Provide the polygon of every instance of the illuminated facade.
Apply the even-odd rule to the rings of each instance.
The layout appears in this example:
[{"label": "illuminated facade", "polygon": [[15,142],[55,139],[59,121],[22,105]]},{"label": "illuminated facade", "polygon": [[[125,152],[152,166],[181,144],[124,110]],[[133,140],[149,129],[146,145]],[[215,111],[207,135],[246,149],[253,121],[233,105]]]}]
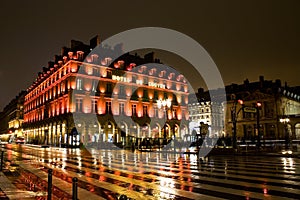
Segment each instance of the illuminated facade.
[{"label": "illuminated facade", "polygon": [[190,122],[189,127],[190,130],[195,130],[199,135],[200,133],[200,123],[207,124],[209,128],[208,129],[208,133],[210,137],[218,137],[222,136],[224,127],[224,119],[223,108],[223,104],[217,104],[213,106],[211,101],[202,101],[200,102],[194,103],[190,103],[188,106]]},{"label": "illuminated facade", "polygon": [[[184,78],[181,74],[152,65],[148,65],[145,63],[156,63],[160,66],[161,62],[153,57],[153,53],[147,54],[142,58],[136,55],[125,54],[115,60],[108,56],[103,58],[95,53],[91,54],[90,50],[98,44],[92,42],[89,46],[77,41],[72,41],[71,48],[63,48],[62,55],[55,57],[55,62],[50,62],[48,67],[43,69],[36,80],[28,89],[28,93],[25,98],[24,109],[24,131],[29,142],[39,144],[47,144],[55,146],[67,145],[77,145],[81,142],[85,145],[98,145],[111,142],[123,146],[135,144],[140,146],[145,138],[157,139],[157,143],[175,137],[179,140],[188,134],[188,113],[187,109],[188,97],[188,86]],[[171,100],[171,107],[157,107],[157,100]]]},{"label": "illuminated facade", "polygon": [[24,100],[26,93],[25,91],[22,91],[4,108],[0,115],[0,130],[1,140],[6,141],[12,140],[15,137],[24,135],[23,134],[22,129],[24,105]]}]

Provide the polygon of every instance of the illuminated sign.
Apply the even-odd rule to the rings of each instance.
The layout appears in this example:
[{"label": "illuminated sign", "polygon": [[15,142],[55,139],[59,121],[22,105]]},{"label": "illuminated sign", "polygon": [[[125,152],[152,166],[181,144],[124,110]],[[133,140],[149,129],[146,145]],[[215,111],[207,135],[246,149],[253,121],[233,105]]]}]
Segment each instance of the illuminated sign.
[{"label": "illuminated sign", "polygon": [[257,109],[253,107],[244,107],[243,110],[244,108],[244,112],[255,113],[257,112]]},{"label": "illuminated sign", "polygon": [[[112,75],[112,80],[120,81],[123,82],[130,83],[131,81],[131,79],[127,78],[122,76]],[[164,89],[166,88],[165,84],[162,84],[154,82],[148,82],[148,86],[158,88]],[[139,85],[143,85],[146,84],[142,81],[144,80],[136,80],[136,82],[135,83]]]},{"label": "illuminated sign", "polygon": [[122,76],[112,75],[112,80],[117,80],[118,81],[130,83],[131,80],[127,78]]},{"label": "illuminated sign", "polygon": [[159,88],[164,89],[166,88],[164,84],[161,84],[153,82],[148,82],[148,86]]}]

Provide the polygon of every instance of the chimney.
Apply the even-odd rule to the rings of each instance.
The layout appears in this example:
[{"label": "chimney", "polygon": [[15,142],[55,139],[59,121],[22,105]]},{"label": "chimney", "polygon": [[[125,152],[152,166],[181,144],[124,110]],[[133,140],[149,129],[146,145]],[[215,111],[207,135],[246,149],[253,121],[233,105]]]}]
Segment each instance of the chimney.
[{"label": "chimney", "polygon": [[259,76],[259,80],[262,84],[264,81],[264,76]]},{"label": "chimney", "polygon": [[281,80],[280,79],[276,79],[275,81],[275,85],[278,87],[281,87]]},{"label": "chimney", "polygon": [[94,49],[94,48],[100,44],[100,39],[99,35],[97,35],[91,39],[90,42],[90,48]]},{"label": "chimney", "polygon": [[198,88],[198,94],[200,95],[204,93],[204,88]]},{"label": "chimney", "polygon": [[264,76],[259,76],[259,81],[261,89],[262,88],[264,87]]}]

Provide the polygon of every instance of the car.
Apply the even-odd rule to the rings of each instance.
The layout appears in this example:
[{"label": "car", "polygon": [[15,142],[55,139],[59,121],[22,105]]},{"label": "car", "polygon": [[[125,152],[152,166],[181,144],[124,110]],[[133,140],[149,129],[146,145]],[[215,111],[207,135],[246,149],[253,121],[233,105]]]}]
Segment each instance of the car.
[{"label": "car", "polygon": [[23,137],[17,137],[15,141],[16,144],[24,144],[25,142],[25,138]]}]

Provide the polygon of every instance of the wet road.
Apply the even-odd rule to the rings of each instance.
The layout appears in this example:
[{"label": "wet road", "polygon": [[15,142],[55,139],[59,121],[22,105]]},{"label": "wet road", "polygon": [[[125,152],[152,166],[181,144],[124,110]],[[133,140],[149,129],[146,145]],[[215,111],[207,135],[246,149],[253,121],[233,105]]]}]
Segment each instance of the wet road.
[{"label": "wet road", "polygon": [[134,153],[122,150],[97,150],[85,151],[77,149],[49,148],[42,148],[23,145],[7,145],[5,151],[6,165],[17,166],[18,170],[36,175],[35,179],[39,178],[46,183],[48,169],[53,169],[53,183],[57,192],[66,193],[69,199],[72,188],[72,177],[78,177],[79,199],[118,199],[122,194],[132,199],[300,199],[300,160],[296,158],[289,158],[253,156],[245,157],[240,156],[212,157],[200,161],[194,156],[175,154],[140,152]]}]

